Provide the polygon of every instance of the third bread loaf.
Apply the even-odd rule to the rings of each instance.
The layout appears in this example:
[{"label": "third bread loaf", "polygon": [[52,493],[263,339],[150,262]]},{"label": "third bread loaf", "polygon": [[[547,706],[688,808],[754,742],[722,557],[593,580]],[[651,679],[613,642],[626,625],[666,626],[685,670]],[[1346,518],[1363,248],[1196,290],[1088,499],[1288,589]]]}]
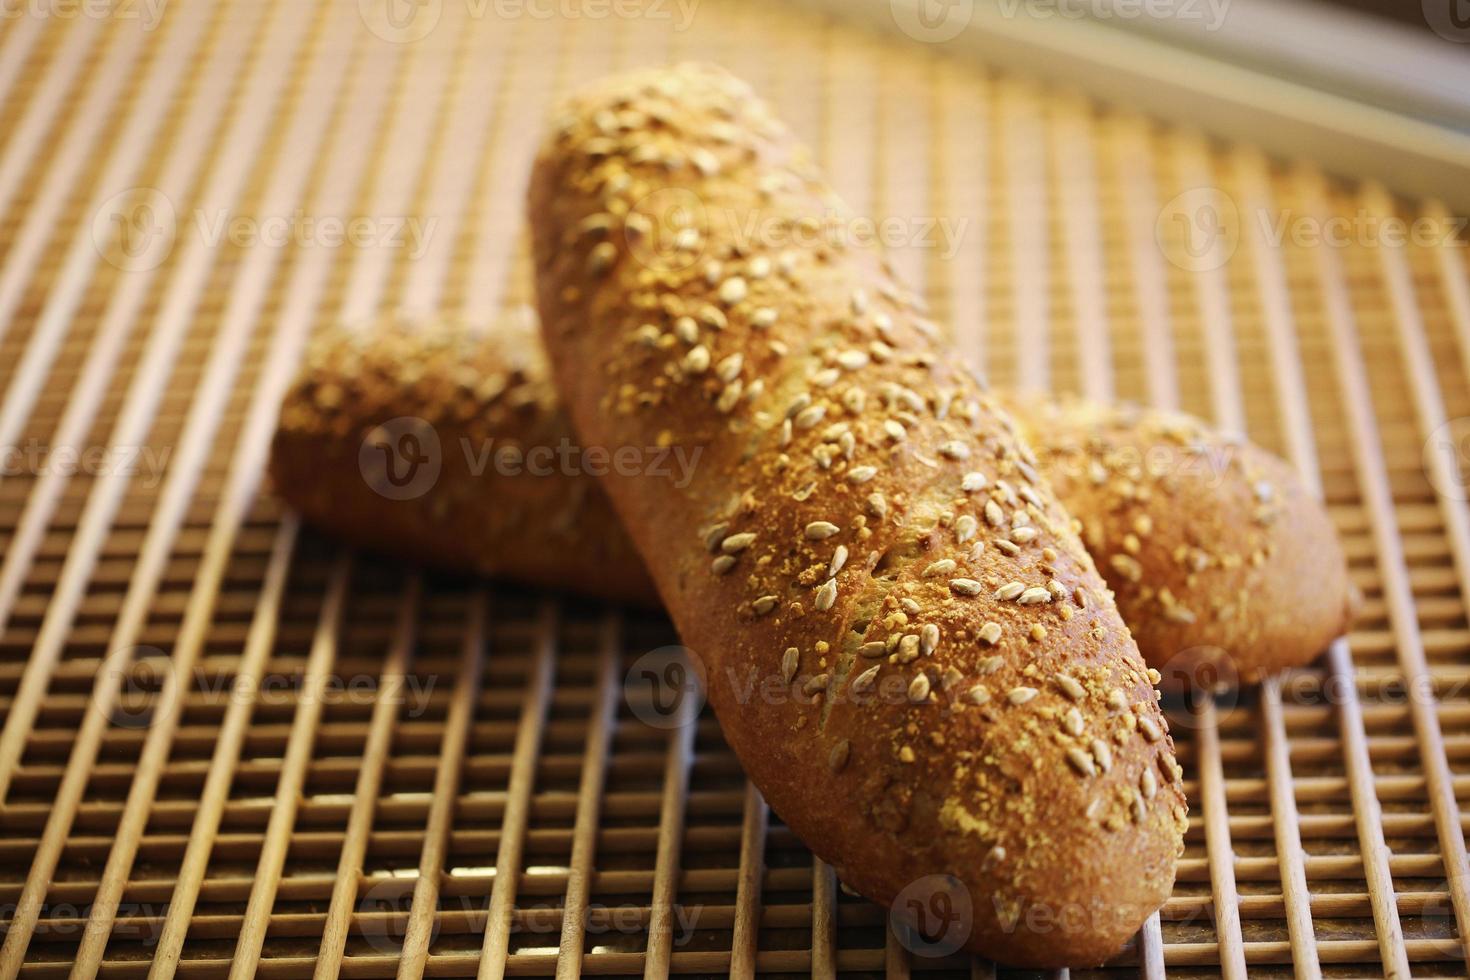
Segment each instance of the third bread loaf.
[{"label": "third bread loaf", "polygon": [[1242,439],[1224,435],[1186,414],[1078,401],[1033,399],[1010,402],[1056,492],[1083,524],[1083,541],[1115,592],[1118,604],[1148,662],[1163,672],[1165,687],[1252,684],[1271,672],[1303,664],[1349,627],[1356,600],[1343,552],[1327,511],[1283,460]]},{"label": "third bread loaf", "polygon": [[1169,895],[1186,816],[1178,765],[1150,677],[1093,563],[1007,415],[962,371],[876,253],[844,243],[846,213],[784,129],[747,87],[717,69],[689,66],[614,78],[576,98],[555,121],[533,167],[530,208],[542,325],[556,380],[579,436],[604,446],[680,446],[700,460],[687,488],[635,474],[611,474],[604,483],[685,642],[707,669],[709,695],[728,740],[776,813],[853,888],[913,919],[912,889],[942,892],[949,908],[968,908],[967,947],[1008,963],[1049,966],[1097,963],[1110,956]]},{"label": "third bread loaf", "polygon": [[[366,547],[387,550],[439,565],[609,598],[656,603],[651,582],[578,447],[562,447],[571,432],[551,384],[533,317],[518,311],[489,328],[446,317],[385,318],[359,329],[332,327],[316,337],[284,402],[271,462],[278,492],[309,520]],[[1351,592],[1345,561],[1327,512],[1284,462],[1243,440],[1231,439],[1187,415],[1081,401],[1005,398],[1059,499],[1083,525],[1083,540],[1110,586],[1145,660],[1163,673],[1163,685],[1257,680],[1263,674],[1304,663],[1347,627]],[[444,466],[437,480],[404,500],[370,487],[360,453],[380,443],[394,420],[417,418],[433,426]],[[557,451],[550,468],[527,467],[526,453]],[[678,478],[689,461],[669,454],[663,465]]]}]

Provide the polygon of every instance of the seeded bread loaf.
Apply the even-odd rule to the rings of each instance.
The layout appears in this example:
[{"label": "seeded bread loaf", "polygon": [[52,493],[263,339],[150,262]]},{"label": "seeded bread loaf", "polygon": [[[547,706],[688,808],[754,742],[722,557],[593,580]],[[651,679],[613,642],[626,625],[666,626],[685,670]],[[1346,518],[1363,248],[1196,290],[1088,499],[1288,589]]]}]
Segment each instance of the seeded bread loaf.
[{"label": "seeded bread loaf", "polygon": [[727,739],[777,814],[852,887],[912,922],[931,909],[967,909],[967,947],[1010,964],[1048,966],[1098,963],[1113,954],[1170,892],[1186,811],[1171,741],[1147,670],[1092,561],[1007,415],[936,339],[937,332],[874,251],[846,244],[842,203],[823,185],[789,135],[747,87],[715,68],[689,66],[611,79],[570,102],[541,146],[529,199],[543,331],[557,383],[579,435],[597,444],[678,446],[701,455],[689,487],[622,473],[603,481],[686,644],[701,661]]},{"label": "seeded bread loaf", "polygon": [[[565,443],[570,433],[550,380],[533,314],[520,309],[491,328],[442,317],[407,319],[391,315],[359,329],[333,327],[316,336],[283,405],[271,463],[278,492],[308,520],[360,544],[433,564],[627,601],[656,604],[655,588],[578,448]],[[1072,400],[1055,401],[998,394],[1019,423],[1060,501],[1083,526],[1083,540],[1110,586],[1146,662],[1162,671],[1164,688],[1258,681],[1263,674],[1306,663],[1346,628],[1351,610],[1351,585],[1330,518],[1285,463],[1246,441],[1229,438],[1187,415]],[[373,490],[359,454],[380,444],[394,419],[423,419],[434,427],[445,468],[434,483],[410,498]],[[657,464],[679,485],[691,461],[669,453]],[[525,455],[556,451],[552,468],[530,473]],[[996,547],[1018,547],[1003,537]]]},{"label": "seeded bread loaf", "polygon": [[1253,683],[1272,672],[1306,663],[1348,628],[1357,600],[1330,516],[1285,462],[1242,439],[1228,437],[1184,414],[1066,400],[1029,399],[1010,403],[1057,495],[1083,523],[1083,541],[1116,594],[1116,601],[1147,661],[1162,672],[1165,688]]},{"label": "seeded bread loaf", "polygon": [[269,465],[278,491],[309,521],[350,540],[441,567],[468,570],[538,586],[575,589],[607,598],[652,602],[653,589],[634,551],[592,478],[576,478],[570,467],[587,468],[583,452],[570,456],[563,447],[574,447],[566,418],[555,403],[533,317],[488,328],[467,323],[406,323],[394,317],[358,328],[331,328],[312,340],[303,369],[284,399]]}]

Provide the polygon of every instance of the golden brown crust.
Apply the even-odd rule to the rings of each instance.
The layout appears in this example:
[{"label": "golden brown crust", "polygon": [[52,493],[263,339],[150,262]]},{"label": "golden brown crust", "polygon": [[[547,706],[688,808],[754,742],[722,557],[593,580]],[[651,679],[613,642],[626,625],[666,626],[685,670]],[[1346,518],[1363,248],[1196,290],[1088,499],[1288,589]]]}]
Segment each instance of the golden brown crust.
[{"label": "golden brown crust", "polygon": [[1165,688],[1253,683],[1270,673],[1308,662],[1345,631],[1351,620],[1355,600],[1344,555],[1328,514],[1285,462],[1244,440],[1229,437],[1184,414],[1072,401],[1029,400],[1012,405],[1059,497],[1083,520],[1083,540],[1116,594],[1118,605],[1147,661],[1163,673]]},{"label": "golden brown crust", "polygon": [[572,101],[543,146],[533,172],[530,206],[543,328],[555,375],[579,434],[610,445],[671,445],[702,453],[688,489],[633,475],[613,475],[605,483],[687,645],[703,660],[725,735],[776,812],[856,890],[887,905],[916,881],[937,874],[973,899],[972,949],[1012,964],[1094,964],[1113,954],[1170,892],[1186,811],[1171,742],[1146,669],[1093,563],[1005,413],[962,371],[876,254],[841,242],[845,211],[750,89],[718,70],[695,66],[618,77]]},{"label": "golden brown crust", "polygon": [[[299,375],[284,400],[271,454],[271,471],[277,491],[309,521],[346,538],[430,564],[620,600],[652,602],[654,590],[603,494],[569,467],[586,468],[581,449],[573,456],[562,448],[575,445],[549,384],[532,317],[489,329],[468,323],[389,319],[359,328],[331,327],[312,340]],[[390,465],[398,484],[384,480]],[[550,469],[535,462],[549,453]],[[411,455],[423,461],[412,471]]]}]

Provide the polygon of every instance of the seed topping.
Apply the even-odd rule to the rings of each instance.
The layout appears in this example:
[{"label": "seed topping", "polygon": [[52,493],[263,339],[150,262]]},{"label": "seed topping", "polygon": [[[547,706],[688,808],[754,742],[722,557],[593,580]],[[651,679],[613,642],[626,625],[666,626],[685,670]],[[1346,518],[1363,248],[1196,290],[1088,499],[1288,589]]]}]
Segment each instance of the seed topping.
[{"label": "seed topping", "polygon": [[806,525],[804,533],[807,539],[815,541],[825,539],[839,533],[840,529],[837,525],[826,521],[814,521]]},{"label": "seed topping", "polygon": [[981,583],[973,579],[965,578],[956,578],[951,580],[949,584],[952,591],[959,595],[968,596],[974,596],[979,594],[983,587]]}]

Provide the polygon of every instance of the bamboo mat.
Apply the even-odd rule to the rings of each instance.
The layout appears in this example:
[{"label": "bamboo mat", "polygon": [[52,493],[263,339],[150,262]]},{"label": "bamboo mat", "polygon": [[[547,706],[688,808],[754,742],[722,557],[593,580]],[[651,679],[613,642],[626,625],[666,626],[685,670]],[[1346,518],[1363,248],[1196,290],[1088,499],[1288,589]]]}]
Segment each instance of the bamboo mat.
[{"label": "bamboo mat", "polygon": [[[342,551],[284,514],[261,479],[278,396],[314,326],[388,307],[489,311],[530,298],[521,206],[529,149],[550,98],[582,80],[632,64],[708,57],[749,78],[816,147],[838,187],[860,212],[897,218],[896,261],[995,381],[1180,405],[1282,452],[1326,495],[1366,602],[1354,632],[1313,667],[1252,693],[1175,713],[1193,813],[1175,896],[1106,973],[1155,976],[1463,976],[1470,907],[1461,800],[1470,795],[1470,512],[1466,505],[1470,394],[1470,265],[1437,206],[1326,178],[1312,162],[1275,161],[1043,87],[761,0],[623,7],[426,0],[382,21],[375,0],[311,4],[299,0],[141,1],[113,13],[35,2],[0,20],[0,689],[0,977],[444,976],[783,973],[993,976],[988,964],[911,955],[888,930],[881,910],[847,895],[750,791],[709,714],[684,727],[652,728],[629,711],[622,680],[637,656],[674,640],[660,618],[431,575]],[[1380,235],[1394,219],[1424,234],[1405,247]],[[354,218],[360,233],[337,244],[327,224]],[[1349,241],[1314,245],[1310,231],[1336,227]]]}]

